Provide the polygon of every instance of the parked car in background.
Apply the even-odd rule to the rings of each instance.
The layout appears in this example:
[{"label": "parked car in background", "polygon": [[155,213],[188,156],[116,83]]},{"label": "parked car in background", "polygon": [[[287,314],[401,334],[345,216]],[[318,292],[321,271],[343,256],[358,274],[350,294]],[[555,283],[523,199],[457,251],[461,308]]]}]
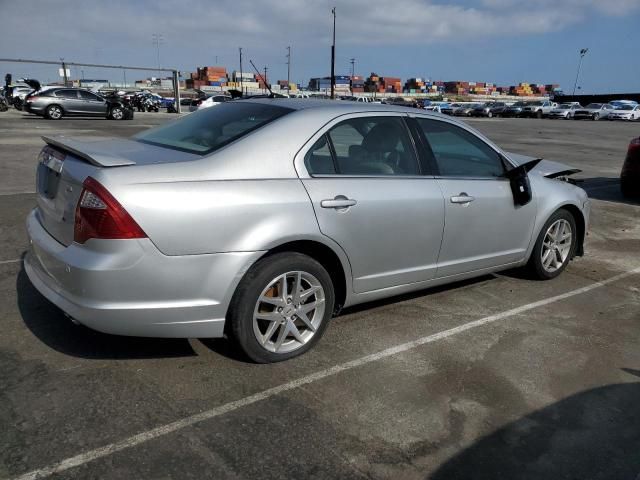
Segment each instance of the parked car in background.
[{"label": "parked car in background", "polygon": [[390,97],[383,100],[382,103],[384,104],[398,106],[404,106],[416,108],[421,108],[421,106],[416,100],[412,98],[396,97]]},{"label": "parked car in background", "polygon": [[209,108],[226,102],[232,100],[231,96],[223,95],[214,95],[206,98],[201,101],[197,106],[197,110]]},{"label": "parked car in background", "polygon": [[554,108],[549,112],[548,117],[552,119],[573,119],[576,109],[582,108],[579,104],[571,103],[563,103]]},{"label": "parked car in background", "polygon": [[449,104],[444,102],[439,102],[435,103],[431,103],[430,105],[424,107],[424,110],[429,111],[431,111],[439,113],[443,113],[443,108],[445,108],[449,107]]},{"label": "parked car in background", "polygon": [[503,102],[488,102],[483,104],[482,104],[475,107],[472,112],[472,116],[485,117],[491,118],[495,116],[501,116],[507,105]]},{"label": "parked car in background", "polygon": [[578,120],[585,119],[598,120],[607,118],[610,113],[614,110],[614,107],[609,104],[595,103],[590,103],[586,107],[576,110],[574,114],[574,119]]},{"label": "parked car in background", "polygon": [[473,111],[476,107],[479,104],[464,104],[454,110],[453,113],[454,116],[460,116],[469,117],[471,116]]},{"label": "parked car in background", "polygon": [[537,279],[557,278],[575,256],[581,256],[591,207],[585,191],[563,180],[571,167],[505,152],[465,124],[440,115],[409,108],[293,99],[262,99],[230,102],[186,116],[127,139],[117,138],[102,140],[48,136],[37,166],[37,206],[26,218],[31,247],[23,262],[27,276],[42,294],[78,322],[96,330],[120,335],[197,338],[229,336],[257,363],[287,360],[312,348],[324,333],[332,316],[344,307],[525,265]]},{"label": "parked car in background", "polygon": [[618,107],[609,113],[607,119],[612,120],[617,120],[636,121],[640,120],[640,105],[627,104],[623,104]]},{"label": "parked car in background", "polygon": [[616,109],[617,109],[622,106],[627,105],[638,105],[638,102],[633,100],[613,100],[609,102],[607,102],[611,105]]},{"label": "parked car in background", "polygon": [[448,115],[453,115],[454,110],[460,107],[462,105],[459,103],[448,103],[441,107],[441,113]]},{"label": "parked car in background", "polygon": [[530,102],[525,105],[522,110],[521,115],[525,117],[529,117],[542,118],[547,116],[551,111],[557,105],[552,102],[548,100],[538,101]]},{"label": "parked car in background", "polygon": [[521,117],[523,110],[527,103],[522,101],[518,101],[511,105],[506,107],[500,116],[509,117]]},{"label": "parked car in background", "polygon": [[64,87],[58,87],[34,92],[26,96],[23,109],[26,112],[42,116],[47,119],[58,120],[66,116],[95,116],[104,117],[115,120],[121,120],[133,118],[133,111],[119,96],[107,99],[95,93],[83,89]]},{"label": "parked car in background", "polygon": [[622,169],[620,178],[622,194],[626,197],[640,197],[640,137],[634,139],[630,142],[625,160]]}]

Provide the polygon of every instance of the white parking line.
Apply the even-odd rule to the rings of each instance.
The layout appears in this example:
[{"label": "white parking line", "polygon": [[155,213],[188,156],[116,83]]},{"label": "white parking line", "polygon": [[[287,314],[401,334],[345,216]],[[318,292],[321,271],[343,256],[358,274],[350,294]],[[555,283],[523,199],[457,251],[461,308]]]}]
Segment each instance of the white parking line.
[{"label": "white parking line", "polygon": [[6,260],[0,261],[0,265],[16,263],[20,262],[23,260],[20,258],[18,259]]},{"label": "white parking line", "polygon": [[582,294],[639,273],[640,267],[632,270],[569,292],[531,303],[489,316],[443,331],[386,349],[379,352],[337,365],[243,398],[141,433],[111,444],[70,457],[52,465],[23,474],[13,480],[33,480],[61,472],[83,465],[92,461],[141,444],[184,428],[225,414],[263,400],[354,368],[358,367],[414,349],[419,346],[445,339],[472,329],[510,317],[578,295]]}]

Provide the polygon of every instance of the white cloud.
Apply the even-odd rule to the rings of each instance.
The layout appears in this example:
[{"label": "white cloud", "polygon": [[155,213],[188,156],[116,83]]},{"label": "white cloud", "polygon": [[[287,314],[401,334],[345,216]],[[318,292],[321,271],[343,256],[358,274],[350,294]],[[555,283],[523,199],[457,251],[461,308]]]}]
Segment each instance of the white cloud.
[{"label": "white cloud", "polygon": [[113,0],[109,1],[49,0],[45,2],[4,2],[0,1],[0,18],[29,19],[4,22],[0,34],[0,42],[4,56],[57,57],[65,56],[90,60],[104,60],[117,53],[121,58],[125,49],[129,58],[134,58],[137,49],[149,56],[152,32],[161,32],[165,35],[167,55],[190,51],[192,57],[203,52],[235,51],[238,45],[264,51],[274,44],[279,48],[290,43],[302,49],[328,44],[331,24],[330,8],[335,4],[338,12],[338,36],[341,44],[376,47],[441,42],[467,41],[474,39],[544,34],[581,23],[589,16],[600,15],[620,16],[640,11],[640,0],[459,0],[451,2],[439,0],[316,0],[305,2],[298,0],[191,0],[185,3],[174,0]]}]

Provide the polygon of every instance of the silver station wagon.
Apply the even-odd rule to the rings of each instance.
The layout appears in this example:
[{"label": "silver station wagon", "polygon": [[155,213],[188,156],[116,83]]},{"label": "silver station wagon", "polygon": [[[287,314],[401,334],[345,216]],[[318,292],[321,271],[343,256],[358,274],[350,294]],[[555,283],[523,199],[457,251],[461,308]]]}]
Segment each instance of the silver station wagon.
[{"label": "silver station wagon", "polygon": [[31,245],[24,267],[35,288],[72,318],[92,329],[113,334],[158,337],[220,337],[228,333],[254,362],[271,362],[287,359],[309,350],[320,338],[333,315],[348,306],[515,267],[527,266],[533,276],[546,280],[557,276],[574,256],[582,254],[590,207],[586,193],[567,180],[576,170],[558,163],[506,153],[469,126],[450,118],[405,107],[299,99],[260,99],[229,102],[195,113],[127,139],[47,137],[38,162],[38,205],[26,218]]}]

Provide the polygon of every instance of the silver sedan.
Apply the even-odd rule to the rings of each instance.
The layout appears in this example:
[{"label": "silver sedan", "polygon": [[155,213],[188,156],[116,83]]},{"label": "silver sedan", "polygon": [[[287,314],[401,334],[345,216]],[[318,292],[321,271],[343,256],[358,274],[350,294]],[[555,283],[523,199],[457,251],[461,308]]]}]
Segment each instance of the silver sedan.
[{"label": "silver sedan", "polygon": [[404,107],[298,99],[232,101],[184,117],[128,139],[78,139],[46,136],[37,171],[38,206],[26,218],[31,247],[25,259],[25,270],[38,291],[78,322],[101,332],[123,335],[166,337],[218,337],[229,334],[254,362],[274,362],[307,352],[320,338],[332,317],[344,307],[525,265],[536,278],[550,279],[560,274],[571,259],[582,254],[591,205],[584,191],[566,180],[575,170],[563,165],[505,152],[469,126],[443,116]]}]

